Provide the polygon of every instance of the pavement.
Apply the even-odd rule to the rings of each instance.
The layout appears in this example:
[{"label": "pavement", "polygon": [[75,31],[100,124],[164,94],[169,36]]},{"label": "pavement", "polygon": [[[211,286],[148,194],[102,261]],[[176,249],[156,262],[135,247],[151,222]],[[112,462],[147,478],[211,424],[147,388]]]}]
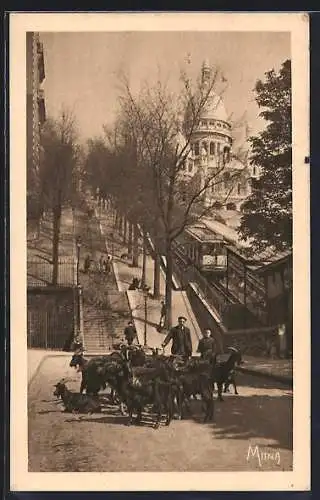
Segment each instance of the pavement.
[{"label": "pavement", "polygon": [[70,354],[62,351],[35,349],[27,349],[27,367],[28,385],[32,384],[32,381],[39,371],[44,360],[52,356],[64,356],[68,355],[70,358]]},{"label": "pavement", "polygon": [[293,385],[293,363],[292,359],[272,359],[262,358],[250,356],[243,356],[244,364],[237,368],[239,372],[245,372],[263,377],[271,378],[276,381],[282,382],[292,387]]}]

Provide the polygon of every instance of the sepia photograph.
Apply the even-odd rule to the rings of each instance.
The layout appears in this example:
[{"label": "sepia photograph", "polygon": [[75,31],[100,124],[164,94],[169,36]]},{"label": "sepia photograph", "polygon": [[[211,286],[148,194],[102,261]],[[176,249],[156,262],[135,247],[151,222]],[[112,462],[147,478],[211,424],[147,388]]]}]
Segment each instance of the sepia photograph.
[{"label": "sepia photograph", "polygon": [[[119,473],[116,489],[128,489],[124,473],[174,473],[180,479],[174,489],[204,489],[199,473],[212,473],[206,489],[230,489],[230,478],[216,482],[214,473],[227,473],[236,485],[238,473],[251,473],[253,483],[243,483],[247,489],[273,489],[273,472],[289,488],[308,486],[309,345],[308,230],[308,125],[307,18],[302,15],[210,14],[213,28],[201,15],[163,14],[94,14],[85,23],[86,15],[41,14],[12,16],[11,49],[22,55],[19,87],[9,105],[16,127],[15,140],[21,140],[19,159],[12,156],[11,174],[12,199],[11,227],[21,224],[11,242],[11,259],[18,263],[11,276],[12,323],[12,413],[18,412],[18,399],[13,394],[24,394],[26,418],[20,445],[24,452],[23,474],[38,473],[73,473],[101,473]],[[294,483],[294,472],[301,461],[307,467],[302,482]],[[47,474],[36,474],[42,487],[45,491]],[[293,397],[303,400],[293,412]],[[11,80],[20,73],[12,63]],[[20,483],[17,468],[14,484]],[[167,483],[158,480],[160,490]]]}]

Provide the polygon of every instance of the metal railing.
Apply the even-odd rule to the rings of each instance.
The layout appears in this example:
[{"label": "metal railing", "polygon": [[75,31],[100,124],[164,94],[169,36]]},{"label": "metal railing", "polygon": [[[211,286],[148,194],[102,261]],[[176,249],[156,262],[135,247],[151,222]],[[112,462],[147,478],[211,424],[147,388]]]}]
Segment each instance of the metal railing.
[{"label": "metal railing", "polygon": [[196,287],[204,296],[207,302],[217,311],[218,315],[222,318],[225,312],[226,308],[231,302],[224,295],[214,288],[200,272],[195,268],[191,268],[188,272],[189,277],[188,281],[193,282]]},{"label": "metal railing", "polygon": [[[28,258],[27,263],[27,287],[44,287],[53,285],[53,265],[52,261],[39,258]],[[57,283],[53,286],[64,287],[72,287],[76,285],[76,259],[73,257],[66,257],[64,258],[59,258],[58,263],[58,276]]]},{"label": "metal railing", "polygon": [[56,310],[50,310],[47,308],[41,309],[29,308],[27,311],[27,344],[29,348],[58,349],[63,349],[67,342],[71,342],[74,335],[73,332],[73,315],[72,304],[66,304],[64,310],[59,312]]}]

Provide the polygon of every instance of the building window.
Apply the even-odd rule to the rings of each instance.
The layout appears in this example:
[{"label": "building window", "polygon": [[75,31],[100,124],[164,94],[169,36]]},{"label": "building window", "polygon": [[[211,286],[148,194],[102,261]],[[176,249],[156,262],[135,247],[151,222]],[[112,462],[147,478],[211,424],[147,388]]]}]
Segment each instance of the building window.
[{"label": "building window", "polygon": [[215,155],[215,144],[214,142],[210,142],[210,155]]},{"label": "building window", "polygon": [[237,188],[237,194],[240,195],[241,193],[241,185],[242,184],[238,183]]},{"label": "building window", "polygon": [[256,166],[253,166],[253,176],[256,176]]},{"label": "building window", "polygon": [[199,156],[199,151],[200,149],[199,142],[196,142],[194,145],[194,154],[197,156]]},{"label": "building window", "polygon": [[230,161],[230,149],[227,147],[225,147],[224,150],[224,159],[225,163],[229,163]]},{"label": "building window", "polygon": [[189,161],[188,164],[188,169],[189,173],[191,173],[193,168],[193,164],[192,161]]}]

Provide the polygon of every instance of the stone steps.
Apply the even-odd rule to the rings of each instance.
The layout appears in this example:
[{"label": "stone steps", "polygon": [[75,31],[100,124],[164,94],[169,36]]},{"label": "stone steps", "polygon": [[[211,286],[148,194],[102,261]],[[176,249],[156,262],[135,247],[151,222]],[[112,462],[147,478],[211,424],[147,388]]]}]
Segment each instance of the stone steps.
[{"label": "stone steps", "polygon": [[112,349],[112,344],[123,338],[123,332],[127,322],[127,318],[123,316],[118,317],[116,313],[108,311],[101,311],[96,308],[90,307],[84,307],[84,344],[86,352],[104,352]]}]

